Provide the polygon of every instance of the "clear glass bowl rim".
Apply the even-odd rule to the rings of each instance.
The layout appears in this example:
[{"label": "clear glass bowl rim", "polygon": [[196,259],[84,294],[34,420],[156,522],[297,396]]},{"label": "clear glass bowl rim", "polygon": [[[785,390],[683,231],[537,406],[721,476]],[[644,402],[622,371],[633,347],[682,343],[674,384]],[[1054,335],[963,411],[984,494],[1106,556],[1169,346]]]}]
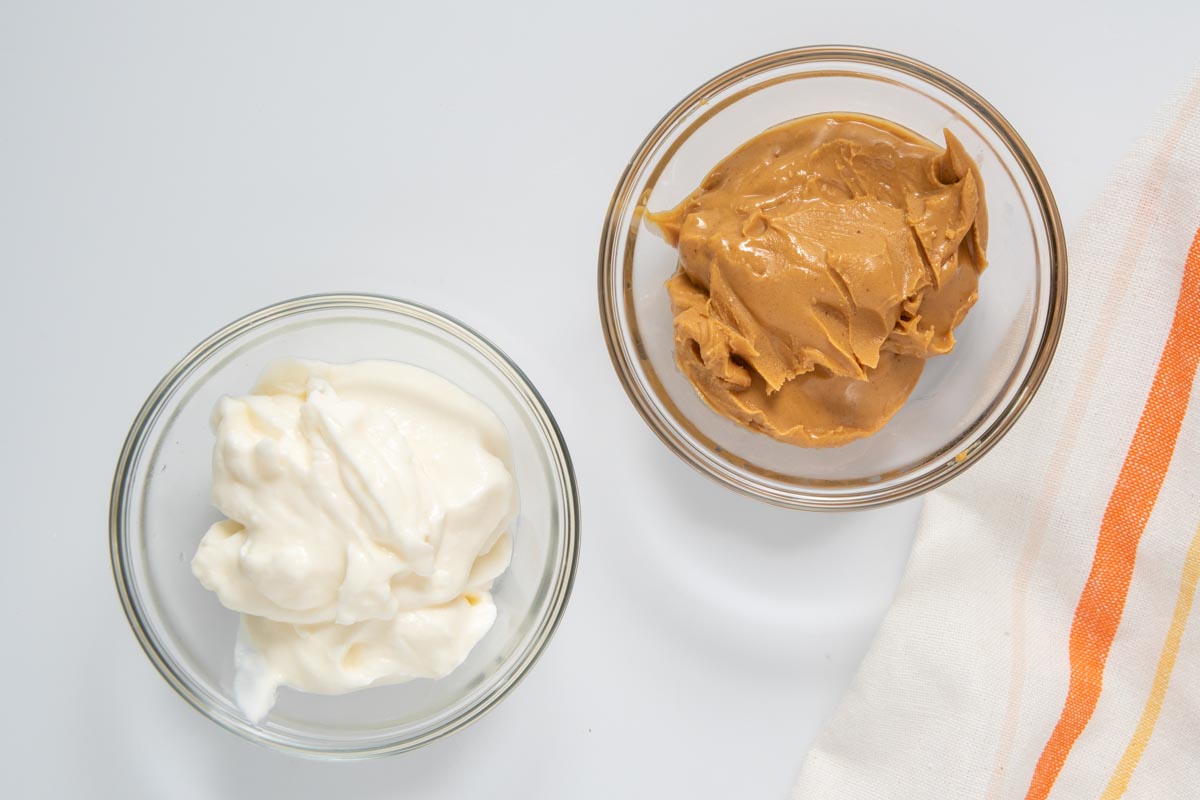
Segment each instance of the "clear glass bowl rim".
[{"label": "clear glass bowl rim", "polygon": [[[647,425],[676,456],[707,477],[740,493],[778,506],[816,511],[840,511],[878,507],[914,497],[938,487],[969,468],[1002,438],[1024,411],[1044,379],[1056,349],[1065,316],[1068,278],[1066,241],[1057,205],[1044,173],[1027,145],[1008,121],[978,93],[950,75],[913,58],[880,49],[846,45],[820,45],[781,50],[742,63],[705,82],[670,109],[643,140],[621,174],[606,214],[598,258],[598,287],[600,315],[610,359],[625,392]],[[898,71],[945,92],[972,110],[1007,146],[1033,190],[1047,238],[1050,279],[1048,314],[1035,350],[1034,360],[1010,401],[994,421],[964,451],[914,478],[883,486],[868,485],[854,492],[827,493],[815,488],[775,490],[743,479],[732,470],[716,469],[658,408],[636,380],[636,360],[624,346],[617,296],[625,274],[615,256],[626,233],[621,224],[628,203],[636,201],[634,179],[652,153],[683,117],[707,103],[709,98],[755,76],[771,70],[816,62],[856,63]]]},{"label": "clear glass bowl rim", "polygon": [[[573,588],[578,562],[580,535],[580,512],[576,480],[569,452],[554,417],[532,382],[504,352],[469,326],[451,316],[421,304],[377,294],[329,293],[302,296],[264,307],[226,325],[193,348],[158,383],[137,414],[121,450],[113,480],[109,513],[109,546],[113,576],[125,616],[144,652],[168,684],[195,709],[223,728],[255,743],[296,756],[330,759],[362,759],[405,752],[430,743],[465,728],[491,710],[516,687],[540,657],[558,627]],[[162,407],[184,380],[212,353],[259,327],[306,312],[332,309],[360,309],[389,312],[431,324],[482,356],[491,367],[514,384],[547,437],[563,516],[563,548],[547,611],[534,636],[502,683],[456,716],[421,735],[360,749],[330,748],[292,744],[260,736],[255,727],[208,704],[191,688],[189,678],[176,672],[151,633],[133,585],[129,562],[128,509],[134,489],[133,473]]]}]

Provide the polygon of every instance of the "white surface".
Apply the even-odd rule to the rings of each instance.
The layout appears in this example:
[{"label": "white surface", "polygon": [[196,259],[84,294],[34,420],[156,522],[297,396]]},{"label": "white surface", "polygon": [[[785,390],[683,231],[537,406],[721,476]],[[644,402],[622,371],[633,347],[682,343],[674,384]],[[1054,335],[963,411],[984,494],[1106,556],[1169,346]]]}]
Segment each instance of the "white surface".
[{"label": "white surface", "polygon": [[[982,92],[1023,132],[1057,191],[1068,230],[1158,105],[1191,68],[1200,4],[1179,2],[1171,13],[1140,4],[1127,17],[1091,3],[1086,18],[1045,1],[970,18],[944,2],[888,4],[873,12],[836,3],[762,2],[740,11],[730,2],[548,4],[545,8],[384,3],[0,3],[0,330],[4,349],[2,469],[8,541],[0,586],[8,642],[0,668],[6,695],[0,797],[228,798],[723,797],[780,797],[861,657],[898,580],[911,538],[915,504],[859,515],[817,516],[768,508],[719,489],[668,454],[629,406],[608,363],[595,310],[595,257],[603,214],[621,167],[660,114],[700,82],[744,59],[786,46],[839,41],[889,47],[935,63]],[[414,754],[363,764],[310,764],[267,752],[223,732],[186,706],[159,678],[127,629],[109,575],[105,524],[110,474],[128,424],[161,373],[201,337],[246,311],[295,294],[339,289],[378,291],[427,302],[478,326],[526,370],[555,411],[575,458],[583,502],[584,544],[576,590],[559,634],[525,683],[493,713],[469,730]]]}]

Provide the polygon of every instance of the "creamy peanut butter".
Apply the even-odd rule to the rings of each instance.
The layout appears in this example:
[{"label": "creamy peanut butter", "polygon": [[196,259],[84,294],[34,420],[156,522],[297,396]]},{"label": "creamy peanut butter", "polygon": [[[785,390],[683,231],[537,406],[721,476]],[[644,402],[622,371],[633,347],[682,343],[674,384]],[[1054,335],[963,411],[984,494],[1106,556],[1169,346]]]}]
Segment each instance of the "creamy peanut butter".
[{"label": "creamy peanut butter", "polygon": [[955,330],[977,298],[978,277],[986,265],[987,224],[982,182],[976,165],[949,130],[944,150],[905,128],[878,118],[849,114],[804,117],[770,129],[742,145],[712,169],[695,192],[674,209],[647,215],[648,220],[679,252],[678,271],[666,284],[674,313],[675,359],[704,400],[719,413],[778,439],[808,447],[835,447],[879,431],[904,403],[921,374],[925,359],[952,350]]}]

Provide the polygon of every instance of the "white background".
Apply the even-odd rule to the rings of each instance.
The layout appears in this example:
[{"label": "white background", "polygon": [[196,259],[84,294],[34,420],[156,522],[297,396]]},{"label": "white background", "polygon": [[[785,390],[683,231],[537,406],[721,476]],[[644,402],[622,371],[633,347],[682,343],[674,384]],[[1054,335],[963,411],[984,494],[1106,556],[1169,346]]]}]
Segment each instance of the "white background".
[{"label": "white background", "polygon": [[[536,8],[510,3],[76,3],[0,1],[0,489],[3,493],[0,797],[166,798],[783,797],[809,744],[850,679],[896,587],[913,534],[917,503],[856,515],[818,516],[769,508],[720,489],[668,454],[630,407],[609,365],[596,311],[595,260],[602,219],[621,168],[658,117],[697,84],[745,59],[790,46],[836,42],[893,48],[948,70],[990,99],[1021,131],[1052,180],[1069,231],[1152,113],[1193,66],[1200,3],[1149,4],[889,2],[873,10],[860,2],[557,2]],[[287,297],[332,289],[387,293],[431,304],[480,328],[525,369],[555,412],[575,458],[582,497],[584,549],[575,594],[547,655],[509,699],[473,728],[418,752],[369,763],[321,764],[279,756],[222,732],[173,694],[138,648],[120,610],[109,569],[105,522],[111,471],[130,420],[158,378],[196,341],[243,313]]]}]

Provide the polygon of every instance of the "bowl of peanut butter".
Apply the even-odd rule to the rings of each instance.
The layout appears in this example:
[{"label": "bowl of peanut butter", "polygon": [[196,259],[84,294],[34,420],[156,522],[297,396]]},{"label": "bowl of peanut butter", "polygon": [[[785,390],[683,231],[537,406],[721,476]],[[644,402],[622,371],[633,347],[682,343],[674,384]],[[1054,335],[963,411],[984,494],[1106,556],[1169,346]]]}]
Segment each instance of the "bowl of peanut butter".
[{"label": "bowl of peanut butter", "polygon": [[607,217],[600,255],[600,312],[614,368],[634,405],[661,440],[687,463],[730,488],[777,505],[818,510],[865,508],[916,496],[953,478],[999,441],[1031,399],[1047,370],[1061,329],[1066,297],[1066,250],[1058,212],[1041,168],[1011,125],[977,93],[937,69],[896,54],[848,46],[789,50],[749,61],[707,82],[672,109],[645,139],[620,179]]}]

